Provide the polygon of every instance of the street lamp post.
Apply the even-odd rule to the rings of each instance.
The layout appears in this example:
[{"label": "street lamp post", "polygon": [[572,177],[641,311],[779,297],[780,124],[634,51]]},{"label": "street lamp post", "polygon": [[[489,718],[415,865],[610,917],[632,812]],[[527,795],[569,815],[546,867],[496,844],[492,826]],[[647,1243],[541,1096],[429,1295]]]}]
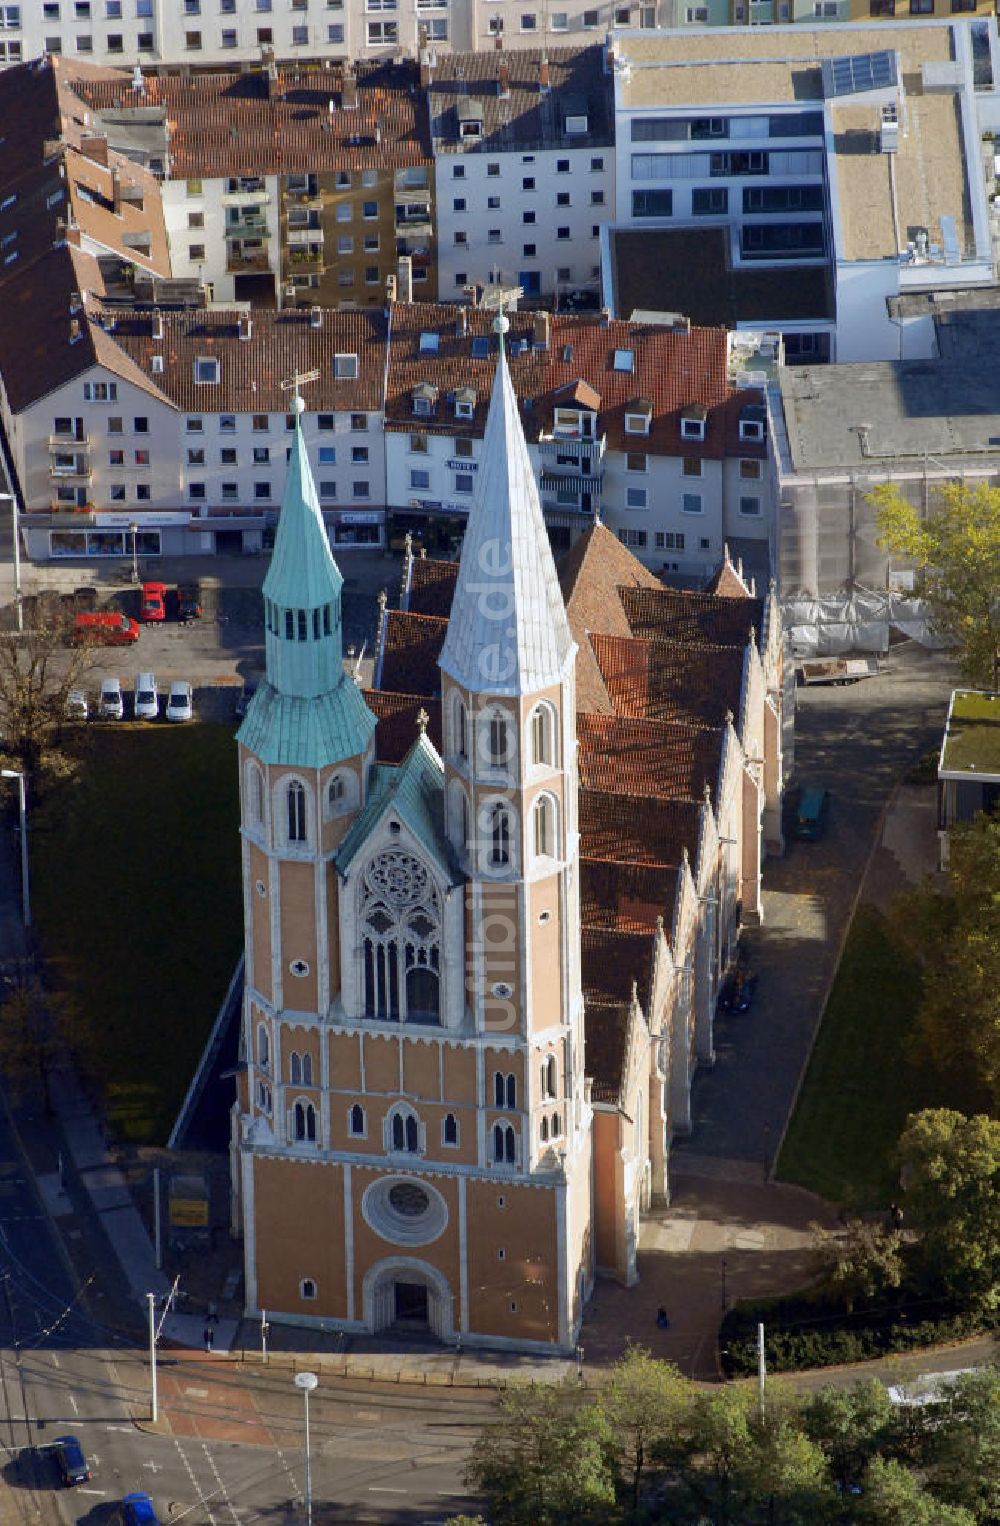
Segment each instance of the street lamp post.
[{"label": "street lamp post", "polygon": [[132,582],[138,585],[139,579],[137,551],[138,524],[134,521],[130,523],[129,528],[132,540]]},{"label": "street lamp post", "polygon": [[303,1392],[304,1398],[305,1464],[305,1488],[306,1520],[307,1526],[312,1526],[312,1488],[309,1413],[309,1395],[318,1385],[318,1379],[315,1373],[305,1371],[295,1375],[294,1384]]},{"label": "street lamp post", "polygon": [[26,815],[26,779],[23,770],[3,769],[0,773],[3,778],[14,778],[18,779],[22,893],[23,920],[25,929],[29,929],[31,924],[29,869]]}]

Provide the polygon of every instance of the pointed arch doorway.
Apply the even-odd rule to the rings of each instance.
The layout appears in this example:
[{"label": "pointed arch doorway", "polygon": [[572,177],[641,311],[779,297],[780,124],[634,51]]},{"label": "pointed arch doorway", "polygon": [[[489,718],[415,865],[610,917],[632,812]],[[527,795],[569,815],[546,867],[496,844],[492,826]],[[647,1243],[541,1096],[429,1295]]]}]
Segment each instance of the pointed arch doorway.
[{"label": "pointed arch doorway", "polygon": [[375,1263],[365,1275],[362,1289],[364,1323],[369,1332],[375,1334],[395,1330],[401,1333],[431,1335],[449,1345],[455,1342],[453,1297],[447,1279],[429,1263],[411,1257],[390,1257]]}]

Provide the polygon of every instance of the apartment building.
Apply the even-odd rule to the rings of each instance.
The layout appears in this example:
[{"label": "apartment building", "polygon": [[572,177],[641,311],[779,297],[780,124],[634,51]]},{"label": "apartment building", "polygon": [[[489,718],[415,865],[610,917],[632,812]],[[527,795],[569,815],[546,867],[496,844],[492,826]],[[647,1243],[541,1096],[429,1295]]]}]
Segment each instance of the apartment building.
[{"label": "apartment building", "polygon": [[[757,386],[737,387],[724,332],[611,321],[601,316],[519,312],[510,314],[509,367],[548,531],[556,547],[568,548],[598,516],[647,566],[706,579],[722,559],[727,542],[746,549],[747,559],[765,568],[772,523],[773,485],[763,394]],[[490,312],[417,305],[393,309],[385,407],[386,501],[398,524],[418,529],[429,516],[451,521],[460,535],[478,480],[487,405],[497,358]]]},{"label": "apartment building", "polygon": [[598,292],[600,275],[600,229],[614,203],[614,142],[611,81],[600,45],[580,50],[555,49],[507,54],[454,55],[431,62],[425,52],[421,68],[431,121],[437,192],[439,291],[442,300],[464,300],[468,286],[499,277],[521,287],[526,298],[550,299]]},{"label": "apartment building", "polygon": [[[898,353],[899,336],[885,304],[902,293],[993,283],[995,276],[984,132],[994,130],[1000,98],[995,24],[915,20],[907,23],[753,28],[624,35],[614,41],[617,143],[616,222],[630,228],[724,230],[728,265],[735,271],[783,271],[788,287],[818,271],[829,273],[836,319],[829,343],[830,359],[887,359]],[[784,328],[780,289],[774,287],[775,312],[756,312],[753,325]]]},{"label": "apartment building", "polygon": [[0,5],[0,68],[49,53],[99,64],[217,68],[261,61],[262,50],[271,50],[284,62],[413,59],[423,44],[441,51],[493,50],[499,35],[508,52],[547,45],[583,45],[614,27],[651,27],[664,23],[671,8],[665,0],[625,0],[595,4],[587,0],[559,0],[558,8],[535,0],[418,0],[410,7],[397,0],[21,0]]},{"label": "apartment building", "polygon": [[994,14],[994,6],[987,0],[667,0],[660,23],[663,27],[750,26],[797,23],[813,26],[818,22],[859,22],[934,17],[988,17]]},{"label": "apartment building", "polygon": [[270,58],[262,70],[184,76],[127,74],[82,81],[76,87],[91,116],[93,129],[106,135],[110,144],[141,160],[159,175],[174,277],[204,282],[213,301],[276,305],[305,302],[334,307],[377,307],[384,301],[387,279],[404,253],[412,270],[412,289],[418,297],[437,295],[432,161],[425,104],[413,65],[390,63],[319,69],[278,68]]}]

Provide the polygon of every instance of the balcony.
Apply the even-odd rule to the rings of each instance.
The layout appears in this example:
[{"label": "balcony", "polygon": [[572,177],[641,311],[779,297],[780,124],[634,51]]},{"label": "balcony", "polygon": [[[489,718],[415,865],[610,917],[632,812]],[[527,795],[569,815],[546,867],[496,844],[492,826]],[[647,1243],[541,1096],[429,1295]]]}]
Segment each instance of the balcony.
[{"label": "balcony", "polygon": [[419,217],[401,217],[397,212],[394,228],[397,238],[431,238],[433,233],[433,226],[426,214]]},{"label": "balcony", "polygon": [[[607,440],[606,434],[596,439],[586,438],[569,432],[563,433],[561,427],[552,434],[541,436],[538,441],[539,452],[546,458],[546,471],[560,470],[579,471],[584,462],[589,462],[591,467],[603,461],[606,452]],[[552,459],[563,455],[568,458],[564,463]]]},{"label": "balcony", "polygon": [[228,272],[242,273],[258,271],[265,272],[270,269],[268,254],[264,251],[256,251],[252,253],[248,253],[237,250],[227,251],[226,268]]},{"label": "balcony", "polygon": [[322,273],[325,267],[323,250],[304,248],[289,249],[288,254],[288,267],[290,272],[295,274],[317,272]]},{"label": "balcony", "polygon": [[258,206],[266,205],[269,199],[268,191],[264,188],[256,190],[242,190],[223,193],[221,200],[223,207],[235,207]]},{"label": "balcony", "polygon": [[324,243],[324,232],[322,228],[314,227],[297,227],[290,224],[288,228],[287,240],[289,247],[320,245]]},{"label": "balcony", "polygon": [[55,451],[69,453],[90,450],[93,441],[89,435],[83,436],[53,434],[48,437],[48,448],[50,452]]},{"label": "balcony", "polygon": [[79,460],[72,465],[65,465],[53,464],[49,469],[49,476],[51,480],[65,483],[87,483],[91,481],[93,474],[91,466],[83,461]]},{"label": "balcony", "polygon": [[257,239],[265,239],[271,236],[269,227],[264,219],[256,219],[252,220],[242,220],[238,223],[228,224],[225,229],[225,236],[227,240]]}]

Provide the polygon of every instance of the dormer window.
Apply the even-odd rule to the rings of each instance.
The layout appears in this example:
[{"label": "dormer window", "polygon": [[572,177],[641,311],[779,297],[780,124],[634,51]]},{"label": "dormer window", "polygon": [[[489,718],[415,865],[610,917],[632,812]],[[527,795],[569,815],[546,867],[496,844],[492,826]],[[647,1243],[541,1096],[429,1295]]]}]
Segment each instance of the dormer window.
[{"label": "dormer window", "polygon": [[686,441],[704,441],[706,432],[707,408],[701,404],[688,405],[682,412],[680,424],[681,438]]},{"label": "dormer window", "polygon": [[481,105],[477,102],[465,101],[458,106],[459,125],[459,139],[478,141],[483,135],[483,118]]},{"label": "dormer window", "polygon": [[423,417],[433,416],[439,395],[439,389],[429,383],[419,383],[413,390],[413,411],[415,415]]},{"label": "dormer window", "polygon": [[592,411],[575,408],[557,407],[554,411],[554,433],[558,436],[570,439],[594,439],[596,416]]},{"label": "dormer window", "polygon": [[474,417],[477,395],[475,389],[467,387],[458,387],[455,392],[454,398],[455,414],[456,418],[470,420]]},{"label": "dormer window", "polygon": [[194,362],[194,380],[196,385],[218,384],[220,380],[220,363],[217,357],[197,357]]},{"label": "dormer window", "polygon": [[625,430],[626,434],[649,435],[652,413],[652,405],[650,401],[638,397],[626,405],[625,416]]},{"label": "dormer window", "polygon": [[358,376],[358,354],[335,354],[333,364],[333,374],[335,380],[356,380]]},{"label": "dormer window", "polygon": [[763,442],[766,434],[766,413],[763,405],[751,405],[746,407],[741,411],[739,429],[739,436],[741,441]]}]

